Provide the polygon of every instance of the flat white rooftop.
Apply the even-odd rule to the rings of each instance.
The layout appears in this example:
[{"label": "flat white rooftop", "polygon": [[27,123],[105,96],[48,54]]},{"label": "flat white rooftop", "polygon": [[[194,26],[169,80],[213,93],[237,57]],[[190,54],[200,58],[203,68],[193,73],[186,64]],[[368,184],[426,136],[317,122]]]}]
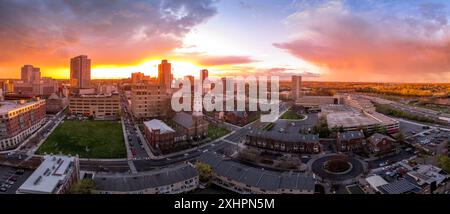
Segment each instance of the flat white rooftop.
[{"label": "flat white rooftop", "polygon": [[148,121],[144,122],[144,124],[150,131],[155,130],[160,130],[160,133],[163,134],[171,132],[175,132],[174,130],[162,121],[160,120],[155,119]]},{"label": "flat white rooftop", "polygon": [[37,101],[32,101],[26,102],[22,104],[18,101],[4,101],[0,102],[0,114],[5,114],[13,110],[30,106],[31,105],[38,103],[36,102],[41,102],[44,100],[41,100]]},{"label": "flat white rooftop", "polygon": [[379,125],[390,125],[398,123],[398,121],[376,112],[364,112],[353,109],[353,110],[338,111],[329,113],[326,115],[329,128],[330,127],[339,127],[341,126],[345,128],[350,127],[366,126]]},{"label": "flat white rooftop", "polygon": [[67,178],[68,174],[70,174],[70,168],[74,166],[75,159],[76,157],[63,156],[53,155],[46,155],[43,162],[19,188],[17,191],[18,193],[39,194],[51,194],[55,192],[60,183],[64,182]]}]

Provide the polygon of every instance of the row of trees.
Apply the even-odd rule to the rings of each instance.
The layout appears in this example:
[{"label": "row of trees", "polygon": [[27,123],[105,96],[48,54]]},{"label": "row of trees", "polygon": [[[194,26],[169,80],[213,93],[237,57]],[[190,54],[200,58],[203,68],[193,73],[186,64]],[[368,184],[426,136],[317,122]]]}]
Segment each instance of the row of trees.
[{"label": "row of trees", "polygon": [[392,107],[388,105],[378,104],[380,105],[376,105],[376,111],[383,114],[401,118],[403,118],[415,121],[429,123],[440,123],[440,122],[434,119],[427,117],[414,114],[397,109]]}]

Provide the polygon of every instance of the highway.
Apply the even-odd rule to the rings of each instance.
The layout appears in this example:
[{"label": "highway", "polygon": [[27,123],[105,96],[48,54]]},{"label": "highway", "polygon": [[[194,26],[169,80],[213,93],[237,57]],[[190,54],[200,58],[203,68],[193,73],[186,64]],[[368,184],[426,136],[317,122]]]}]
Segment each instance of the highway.
[{"label": "highway", "polygon": [[[444,118],[447,118],[449,122],[450,120],[450,114],[447,114],[436,111],[429,109],[412,106],[392,101],[377,97],[365,95],[360,95],[363,97],[370,100],[375,103],[380,104],[386,104],[391,106],[397,109],[414,114],[422,116],[439,120],[443,121],[447,119]],[[444,126],[436,124],[435,126],[440,127],[449,127],[450,125]]]}]

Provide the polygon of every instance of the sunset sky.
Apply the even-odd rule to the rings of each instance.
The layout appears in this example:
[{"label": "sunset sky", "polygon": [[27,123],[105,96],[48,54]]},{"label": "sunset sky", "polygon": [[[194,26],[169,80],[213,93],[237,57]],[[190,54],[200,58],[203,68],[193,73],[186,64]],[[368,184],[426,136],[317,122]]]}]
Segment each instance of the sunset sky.
[{"label": "sunset sky", "polygon": [[313,81],[372,81],[395,82],[450,82],[450,2],[442,0],[350,0],[344,1],[302,0],[135,0],[0,0],[0,78],[17,78],[20,74],[20,66],[30,64],[41,68],[43,75],[58,78],[68,78],[70,58],[79,55],[88,55],[92,61],[93,78],[116,78],[129,77],[131,72],[139,71],[155,76],[157,72],[157,62],[164,58],[172,62],[175,76],[198,75],[199,69],[208,68],[212,76],[235,75],[279,75],[285,77],[295,74],[300,74]]}]

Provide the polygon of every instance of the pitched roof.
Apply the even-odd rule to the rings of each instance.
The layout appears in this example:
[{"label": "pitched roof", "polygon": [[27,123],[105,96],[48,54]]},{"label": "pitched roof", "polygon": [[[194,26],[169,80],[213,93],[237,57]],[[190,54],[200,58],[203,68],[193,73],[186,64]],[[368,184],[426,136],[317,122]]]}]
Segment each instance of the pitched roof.
[{"label": "pitched roof", "polygon": [[299,142],[319,142],[319,138],[317,135],[309,134],[303,135],[305,134],[291,133],[283,133],[275,131],[260,131],[262,130],[254,131],[252,130],[247,134],[248,136],[257,137],[275,140],[279,141],[296,143]]},{"label": "pitched roof", "polygon": [[61,98],[56,94],[56,93],[52,93],[48,98],[50,100],[57,100]]},{"label": "pitched roof", "polygon": [[215,154],[210,152],[206,152],[200,156],[198,160],[211,166],[215,174],[244,184],[250,186],[259,188],[265,190],[274,191],[278,189],[296,189],[312,191],[314,190],[314,181],[312,176],[301,173],[285,172],[284,173],[280,172],[267,170],[246,165],[236,162],[226,160]]},{"label": "pitched roof", "polygon": [[378,187],[380,191],[386,194],[403,194],[413,192],[419,192],[420,190],[421,189],[407,180],[398,180],[391,183],[383,185]]},{"label": "pitched roof", "polygon": [[375,144],[375,145],[379,143],[384,139],[390,140],[391,141],[395,141],[394,139],[390,137],[379,133],[376,133],[374,134],[367,139],[372,143]]},{"label": "pitched roof", "polygon": [[339,138],[342,140],[347,140],[345,141],[357,139],[364,138],[364,135],[362,131],[346,131],[348,132],[344,132],[338,133]]},{"label": "pitched roof", "polygon": [[198,173],[196,169],[190,165],[186,164],[180,164],[180,165],[173,167],[166,168],[159,170],[152,171],[135,174],[107,174],[109,175],[98,174],[94,177],[95,187],[96,190],[101,190],[121,192],[127,192],[138,191],[150,188],[154,188],[169,185],[186,180],[196,177]]}]

